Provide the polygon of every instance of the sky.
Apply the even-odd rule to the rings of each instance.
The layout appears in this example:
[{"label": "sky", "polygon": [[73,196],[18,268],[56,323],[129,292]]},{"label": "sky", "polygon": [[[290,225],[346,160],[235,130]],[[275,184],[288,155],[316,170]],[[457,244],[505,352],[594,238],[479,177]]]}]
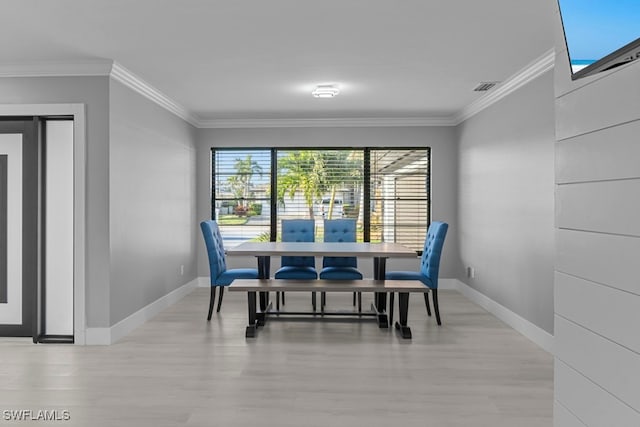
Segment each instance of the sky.
[{"label": "sky", "polygon": [[595,61],[635,40],[640,38],[640,0],[559,0],[567,44],[571,61]]}]

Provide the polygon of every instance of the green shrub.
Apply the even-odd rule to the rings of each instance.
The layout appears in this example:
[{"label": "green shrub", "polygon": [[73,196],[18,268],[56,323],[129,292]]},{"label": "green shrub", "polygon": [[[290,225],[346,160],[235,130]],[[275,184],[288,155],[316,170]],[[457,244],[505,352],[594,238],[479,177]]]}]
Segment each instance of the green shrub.
[{"label": "green shrub", "polygon": [[250,216],[254,216],[261,215],[262,211],[262,204],[256,203],[252,203],[251,205],[250,203],[248,215]]}]

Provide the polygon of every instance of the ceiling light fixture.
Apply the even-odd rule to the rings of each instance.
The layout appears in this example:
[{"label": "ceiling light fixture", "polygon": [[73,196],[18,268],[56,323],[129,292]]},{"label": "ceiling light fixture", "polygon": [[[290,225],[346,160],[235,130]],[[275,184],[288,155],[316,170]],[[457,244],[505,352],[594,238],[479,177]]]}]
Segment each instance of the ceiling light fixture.
[{"label": "ceiling light fixture", "polygon": [[317,85],[315,89],[311,92],[314,97],[319,98],[330,98],[334,97],[339,94],[339,90],[336,86],[329,84],[322,85]]}]

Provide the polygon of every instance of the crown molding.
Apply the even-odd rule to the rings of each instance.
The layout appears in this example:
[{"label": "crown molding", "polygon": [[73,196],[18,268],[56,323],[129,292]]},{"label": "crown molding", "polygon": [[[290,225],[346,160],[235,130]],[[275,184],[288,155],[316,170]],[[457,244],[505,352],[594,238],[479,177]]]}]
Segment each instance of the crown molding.
[{"label": "crown molding", "polygon": [[14,64],[0,64],[0,77],[61,77],[70,76],[74,77],[81,76],[108,76],[124,85],[162,107],[191,124],[197,126],[198,118],[183,106],[179,104],[144,80],[115,61],[107,60],[92,60],[93,61],[59,62],[37,62]]},{"label": "crown molding", "polygon": [[385,117],[379,118],[369,117],[367,118],[318,118],[296,119],[212,119],[208,120],[204,119],[197,122],[197,127],[202,128],[291,128],[314,127],[398,127],[421,126],[451,126],[455,125],[452,117],[424,117],[420,118],[408,117]]},{"label": "crown molding", "polygon": [[458,125],[476,114],[492,105],[553,68],[555,57],[555,49],[552,48],[497,86],[485,95],[463,108],[459,113],[452,117],[454,125]]},{"label": "crown molding", "polygon": [[0,77],[50,77],[73,76],[104,76],[109,75],[112,67],[112,61],[100,60],[93,61],[61,62],[35,62],[7,64],[0,64]]},{"label": "crown molding", "polygon": [[162,92],[157,89],[140,77],[130,71],[114,60],[109,74],[112,79],[121,83],[127,87],[143,96],[196,127],[198,127],[198,118],[183,106],[173,100]]},{"label": "crown molding", "polygon": [[20,64],[0,64],[0,77],[49,77],[72,76],[108,76],[143,96],[197,128],[279,128],[326,127],[399,127],[422,126],[456,126],[517,90],[554,67],[555,49],[551,49],[483,96],[465,107],[457,113],[449,116],[429,117],[386,117],[378,118],[372,117],[356,118],[258,119],[205,119],[193,113],[150,84],[115,61],[97,60],[93,61],[24,63]]}]

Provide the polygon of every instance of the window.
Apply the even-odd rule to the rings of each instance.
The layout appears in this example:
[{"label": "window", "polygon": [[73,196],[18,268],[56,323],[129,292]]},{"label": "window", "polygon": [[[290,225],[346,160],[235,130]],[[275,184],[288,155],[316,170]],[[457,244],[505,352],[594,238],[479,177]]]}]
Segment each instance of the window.
[{"label": "window", "polygon": [[398,242],[420,251],[423,245],[430,214],[430,150],[426,148],[393,149],[362,148],[354,149],[212,149],[212,217],[218,221],[226,246],[232,246],[248,240],[279,240],[281,219],[310,218],[316,220],[316,241],[322,241],[324,219],[355,218],[358,225],[357,241],[386,242]]},{"label": "window", "polygon": [[[358,241],[364,241],[364,221],[362,200],[363,188],[364,161],[363,150],[344,150],[334,149],[310,150],[277,150],[277,215],[278,219],[299,218],[312,218],[316,220],[316,241],[322,241],[324,219],[353,218],[358,222]],[[279,221],[276,235],[280,235]]]},{"label": "window", "polygon": [[213,151],[212,166],[212,218],[217,220],[227,247],[232,246],[248,240],[270,240],[271,232],[271,155],[270,150],[218,150]]},{"label": "window", "polygon": [[430,221],[430,193],[429,164],[430,158],[428,150],[376,150],[370,151],[370,194],[371,202],[370,241],[398,242],[419,251],[423,248],[427,225]]}]

